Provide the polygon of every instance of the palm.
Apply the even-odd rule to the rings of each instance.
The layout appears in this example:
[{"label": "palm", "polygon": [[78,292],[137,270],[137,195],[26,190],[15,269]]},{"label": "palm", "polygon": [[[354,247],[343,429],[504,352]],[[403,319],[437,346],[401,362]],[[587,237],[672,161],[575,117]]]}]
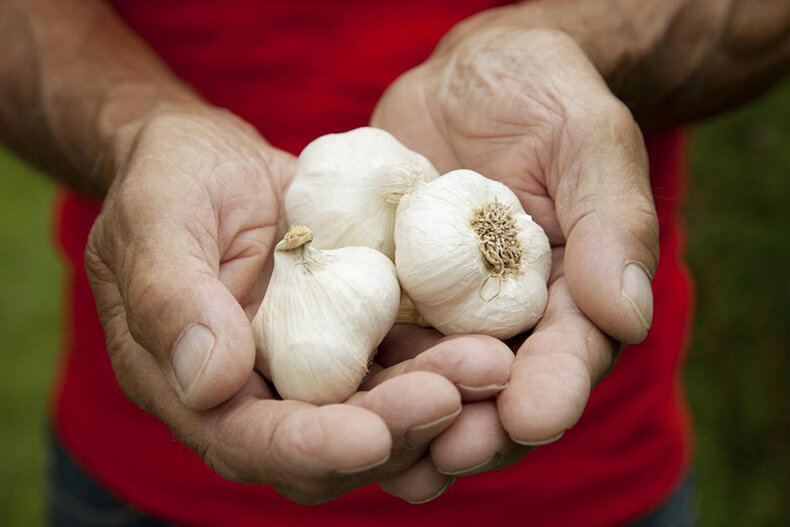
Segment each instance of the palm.
[{"label": "palm", "polygon": [[[517,194],[525,208],[549,235],[553,246],[562,245],[565,240],[554,208],[561,176],[570,177],[567,165],[580,153],[573,148],[583,143],[582,138],[572,136],[593,132],[568,126],[568,120],[586,112],[587,99],[578,97],[585,90],[565,73],[570,65],[557,62],[558,47],[568,43],[554,42],[542,35],[536,39],[528,36],[523,43],[499,39],[458,58],[439,59],[434,63],[429,62],[403,76],[390,87],[376,109],[372,124],[391,131],[405,143],[428,156],[442,173],[458,168],[469,168],[504,183]],[[591,67],[579,74],[583,80],[600,88],[602,81]]]}]

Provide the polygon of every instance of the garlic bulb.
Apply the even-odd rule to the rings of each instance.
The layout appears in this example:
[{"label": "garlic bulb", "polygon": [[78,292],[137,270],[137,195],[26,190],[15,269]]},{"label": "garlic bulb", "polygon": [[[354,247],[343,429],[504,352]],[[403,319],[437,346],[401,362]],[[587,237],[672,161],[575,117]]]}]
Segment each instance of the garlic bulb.
[{"label": "garlic bulb", "polygon": [[393,230],[397,205],[401,197],[423,183],[439,177],[437,171],[425,157],[405,147],[385,130],[363,127],[343,133],[325,135],[311,142],[301,153],[296,164],[295,174],[285,199],[285,212],[289,224],[307,224],[314,230],[317,248],[328,249],[350,246],[364,246],[373,248],[394,259]]},{"label": "garlic bulb", "polygon": [[268,375],[283,398],[296,399],[317,404],[341,402],[354,393],[365,374],[376,349],[395,321],[400,301],[400,289],[393,263],[385,255],[366,247],[349,247],[333,250],[319,250],[311,246],[312,234],[306,227],[296,226],[291,229],[277,245],[274,252],[274,270],[261,306],[252,323],[258,350],[258,367]]},{"label": "garlic bulb", "polygon": [[422,186],[402,199],[398,209],[395,228],[396,266],[402,287],[428,322],[444,334],[467,333],[482,333],[503,339],[513,336],[534,326],[543,314],[547,301],[547,284],[551,262],[549,242],[543,230],[524,211],[516,196],[503,184],[490,180],[471,170],[456,170]]}]

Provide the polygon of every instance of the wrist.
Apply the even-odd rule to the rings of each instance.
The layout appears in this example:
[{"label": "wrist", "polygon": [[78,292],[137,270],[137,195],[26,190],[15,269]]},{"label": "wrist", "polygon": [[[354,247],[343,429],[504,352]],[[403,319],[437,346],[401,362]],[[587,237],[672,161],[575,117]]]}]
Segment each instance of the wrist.
[{"label": "wrist", "polygon": [[93,169],[98,192],[105,193],[130,156],[137,136],[146,123],[159,115],[170,113],[202,113],[211,107],[197,95],[182,85],[129,84],[116,87],[108,96],[98,110],[95,122],[95,134],[98,151]]},{"label": "wrist", "polygon": [[617,70],[627,61],[627,55],[632,52],[627,49],[619,35],[609,27],[601,27],[601,21],[605,21],[607,26],[615,26],[621,15],[612,12],[611,6],[604,14],[600,2],[592,2],[582,9],[577,2],[558,1],[554,2],[531,1],[520,4],[503,6],[487,10],[464,20],[451,29],[442,39],[436,49],[435,54],[440,55],[447,53],[465,42],[485,34],[506,31],[547,30],[560,32],[572,38],[606,81],[610,82],[618,76]]},{"label": "wrist", "polygon": [[285,189],[290,181],[293,156],[271,146],[252,125],[228,110],[211,105],[189,93],[141,100],[125,99],[113,106],[108,104],[97,122],[102,135],[102,151],[97,170],[104,186],[102,193],[130,178],[135,178],[148,171],[135,169],[150,161],[163,161],[189,180],[198,180],[216,190],[224,186],[227,179],[216,175],[227,171],[231,165],[233,176],[245,174],[257,178],[256,186],[261,184],[280,202]]},{"label": "wrist", "polygon": [[790,39],[788,35],[789,6],[786,0],[767,0],[757,3],[744,0],[712,0],[706,3],[687,0],[659,0],[644,2],[627,2],[623,0],[535,0],[483,12],[463,22],[451,30],[436,50],[440,54],[477,32],[493,28],[509,28],[515,30],[544,29],[561,31],[573,39],[606,82],[612,92],[627,105],[643,127],[672,126],[712,114],[747,99],[780,80],[786,73],[790,57]]}]

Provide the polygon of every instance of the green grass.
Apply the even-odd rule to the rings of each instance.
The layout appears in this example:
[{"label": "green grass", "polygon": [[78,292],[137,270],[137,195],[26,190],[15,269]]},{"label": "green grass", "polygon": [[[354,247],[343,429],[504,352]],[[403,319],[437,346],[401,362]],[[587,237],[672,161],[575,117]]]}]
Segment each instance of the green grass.
[{"label": "green grass", "polygon": [[765,99],[695,128],[692,138],[690,190],[686,213],[689,226],[689,261],[697,281],[698,305],[696,327],[686,370],[687,387],[697,426],[697,458],[700,475],[700,509],[707,526],[786,526],[790,512],[790,384],[786,377],[790,370],[790,84],[786,84]]},{"label": "green grass", "polygon": [[61,339],[61,271],[51,243],[51,205],[55,186],[7,154],[0,157],[0,333],[3,365],[0,369],[0,526],[40,525],[44,521],[42,508],[46,403],[55,362]]},{"label": "green grass", "polygon": [[[741,526],[762,527],[786,525],[790,479],[790,384],[784,377],[790,370],[790,143],[790,85],[785,85],[765,98],[693,129],[691,148],[691,178],[686,213],[689,225],[689,261],[697,280],[699,310],[686,371],[688,391],[697,426],[697,465],[700,486],[699,503],[703,527]],[[61,342],[61,272],[50,242],[50,207],[55,187],[6,154],[0,153],[0,336],[3,340],[0,378],[0,526],[42,525],[45,407],[55,359]]]}]

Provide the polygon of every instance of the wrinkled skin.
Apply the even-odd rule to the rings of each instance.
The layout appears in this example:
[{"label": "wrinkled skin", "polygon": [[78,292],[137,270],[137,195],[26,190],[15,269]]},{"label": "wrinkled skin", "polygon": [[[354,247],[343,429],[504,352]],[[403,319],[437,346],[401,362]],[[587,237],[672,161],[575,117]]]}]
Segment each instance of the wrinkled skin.
[{"label": "wrinkled skin", "polygon": [[612,368],[619,342],[636,343],[644,339],[652,317],[652,297],[649,282],[658,260],[658,226],[649,183],[648,164],[641,134],[628,109],[612,95],[590,62],[568,36],[557,31],[504,29],[449,37],[430,60],[399,78],[382,97],[371,123],[388,130],[410,147],[420,150],[444,173],[455,168],[470,168],[508,185],[549,236],[554,252],[547,314],[518,349],[508,385],[496,400],[466,405],[458,420],[431,445],[433,463],[444,473],[461,474],[508,466],[535,446],[556,440],[579,420],[593,386]]},{"label": "wrinkled skin", "polygon": [[[430,442],[457,418],[464,401],[494,396],[506,384],[513,356],[504,344],[486,337],[422,341],[419,348],[402,346],[389,338],[388,350],[409,373],[378,368],[368,391],[360,391],[343,404],[316,407],[307,403],[277,400],[268,385],[253,369],[255,351],[250,321],[262,299],[270,269],[269,253],[279,236],[280,202],[292,170],[293,157],[266,144],[249,125],[223,111],[193,108],[158,113],[145,119],[136,135],[131,152],[121,166],[88,242],[86,261],[112,364],[122,389],[129,398],[164,421],[179,438],[197,452],[209,466],[230,480],[270,483],[283,495],[302,503],[319,503],[375,480],[398,497],[417,503],[439,495],[453,478],[437,471],[428,454]],[[175,375],[173,351],[183,331],[197,323],[209,329],[215,341],[207,362],[191,376]]]},{"label": "wrinkled skin", "polygon": [[[623,264],[632,260],[652,274],[656,264],[656,225],[641,137],[626,108],[615,99],[575,45],[559,33],[537,32],[506,35],[493,33],[462,40],[397,81],[379,103],[373,122],[429,156],[442,172],[457,167],[472,168],[508,184],[547,231],[555,249],[547,315],[521,347],[514,362],[510,348],[493,338],[474,335],[443,338],[432,330],[397,325],[381,347],[378,362],[359,391],[343,404],[316,407],[303,402],[278,400],[253,368],[255,352],[250,321],[262,298],[270,268],[270,252],[282,229],[278,229],[282,196],[291,175],[293,157],[266,144],[249,125],[224,112],[199,106],[159,111],[145,117],[121,163],[88,243],[86,262],[115,374],[127,397],[160,418],[215,471],[232,480],[272,484],[282,494],[301,503],[319,503],[371,482],[406,500],[419,503],[437,497],[458,476],[505,466],[520,458],[532,445],[552,439],[576,423],[592,386],[612,365],[615,339],[632,342],[644,339],[652,308],[650,295],[629,301],[620,294]],[[211,350],[206,361],[174,373],[176,344],[206,342]],[[203,340],[185,336],[197,323],[204,327]]]}]

